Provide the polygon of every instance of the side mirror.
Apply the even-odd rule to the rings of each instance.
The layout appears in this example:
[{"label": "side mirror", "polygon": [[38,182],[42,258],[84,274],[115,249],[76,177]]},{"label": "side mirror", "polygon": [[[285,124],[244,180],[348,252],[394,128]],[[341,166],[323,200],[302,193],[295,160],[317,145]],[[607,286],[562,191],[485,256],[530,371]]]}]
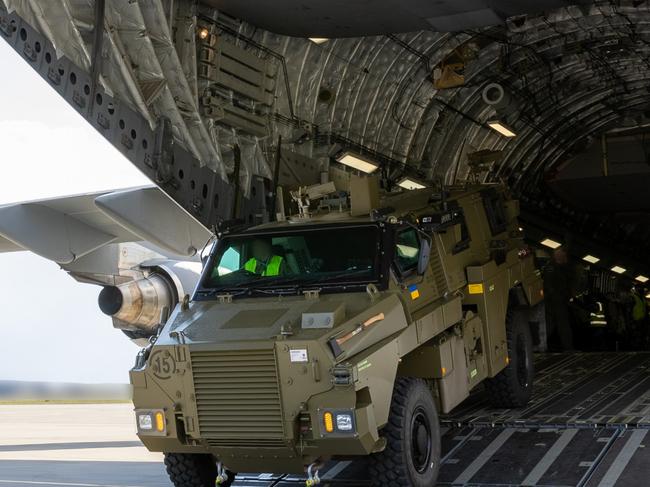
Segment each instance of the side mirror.
[{"label": "side mirror", "polygon": [[422,239],[420,249],[417,270],[418,275],[424,275],[428,266],[430,258],[431,246],[431,240],[427,239]]}]

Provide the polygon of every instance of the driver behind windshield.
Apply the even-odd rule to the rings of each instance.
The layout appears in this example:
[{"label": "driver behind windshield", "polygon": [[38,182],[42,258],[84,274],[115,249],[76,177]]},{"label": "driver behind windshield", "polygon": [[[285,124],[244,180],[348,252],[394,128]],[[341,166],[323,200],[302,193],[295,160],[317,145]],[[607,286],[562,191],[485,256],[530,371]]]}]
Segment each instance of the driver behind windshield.
[{"label": "driver behind windshield", "polygon": [[277,276],[282,276],[286,274],[286,266],[284,258],[278,255],[274,255],[271,240],[258,238],[251,243],[251,251],[252,257],[245,263],[244,268],[247,271],[264,277]]}]

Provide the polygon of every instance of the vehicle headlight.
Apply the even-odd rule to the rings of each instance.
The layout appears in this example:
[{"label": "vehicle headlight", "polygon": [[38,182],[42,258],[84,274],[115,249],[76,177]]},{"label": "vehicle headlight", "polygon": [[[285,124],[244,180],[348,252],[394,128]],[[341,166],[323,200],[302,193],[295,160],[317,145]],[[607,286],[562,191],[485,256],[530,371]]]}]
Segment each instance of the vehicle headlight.
[{"label": "vehicle headlight", "polygon": [[139,414],[138,417],[138,425],[139,429],[144,430],[151,430],[153,427],[153,423],[152,418],[150,414],[146,413],[147,414]]},{"label": "vehicle headlight", "polygon": [[356,430],[354,410],[350,409],[346,409],[342,410],[325,410],[320,412],[321,422],[321,428],[322,436],[339,435],[352,435],[356,434]]},{"label": "vehicle headlight", "polygon": [[336,414],[336,420],[337,430],[342,431],[353,431],[353,420],[351,414]]},{"label": "vehicle headlight", "polygon": [[136,410],[138,433],[145,435],[153,435],[162,436],[166,435],[166,419],[164,410]]}]

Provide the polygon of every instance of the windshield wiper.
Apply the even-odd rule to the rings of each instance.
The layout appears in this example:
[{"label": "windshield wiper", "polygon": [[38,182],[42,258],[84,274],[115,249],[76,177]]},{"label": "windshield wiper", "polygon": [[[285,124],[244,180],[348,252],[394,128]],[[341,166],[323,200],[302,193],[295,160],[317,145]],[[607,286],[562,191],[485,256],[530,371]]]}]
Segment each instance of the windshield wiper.
[{"label": "windshield wiper", "polygon": [[297,294],[299,287],[294,285],[293,287],[271,288],[251,288],[251,292],[256,293],[271,295],[279,295],[288,294],[290,295]]},{"label": "windshield wiper", "polygon": [[[331,276],[321,280],[320,282],[323,283],[331,282],[332,281],[361,275],[367,272],[368,268],[363,270],[357,270],[343,273]],[[367,278],[372,278],[371,274],[369,277]],[[343,284],[345,283],[340,283]]]},{"label": "windshield wiper", "polygon": [[267,286],[254,288],[257,289],[272,289],[283,286],[294,286],[296,289],[311,286],[315,284],[318,285],[325,283],[330,283],[333,281],[359,275],[368,271],[366,270],[356,270],[354,271],[346,272],[326,277],[318,276],[310,276],[306,278],[304,275],[300,276],[288,276],[268,283]]},{"label": "windshield wiper", "polygon": [[246,294],[250,291],[250,287],[242,288],[231,287],[229,288],[222,288],[202,289],[196,292],[197,294],[203,297],[215,297],[220,295],[224,295],[239,296]]},{"label": "windshield wiper", "polygon": [[305,278],[305,275],[298,275],[296,276],[288,276],[273,280],[268,282],[268,286],[265,286],[264,288],[272,286],[289,285],[301,285],[307,283],[315,282],[319,280],[319,278],[315,276]]}]

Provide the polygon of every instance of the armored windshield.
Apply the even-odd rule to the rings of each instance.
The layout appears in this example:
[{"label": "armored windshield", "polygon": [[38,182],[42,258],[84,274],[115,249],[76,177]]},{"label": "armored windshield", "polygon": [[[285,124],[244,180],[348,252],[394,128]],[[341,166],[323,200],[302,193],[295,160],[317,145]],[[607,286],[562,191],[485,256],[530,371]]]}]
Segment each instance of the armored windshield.
[{"label": "armored windshield", "polygon": [[366,226],[326,227],[303,229],[287,229],[281,232],[263,233],[225,237],[216,245],[203,277],[201,289],[221,289],[230,291],[238,288],[260,290],[277,288],[288,285],[293,286],[312,285],[361,284],[376,281],[378,277],[380,247],[379,228],[373,225]]}]

